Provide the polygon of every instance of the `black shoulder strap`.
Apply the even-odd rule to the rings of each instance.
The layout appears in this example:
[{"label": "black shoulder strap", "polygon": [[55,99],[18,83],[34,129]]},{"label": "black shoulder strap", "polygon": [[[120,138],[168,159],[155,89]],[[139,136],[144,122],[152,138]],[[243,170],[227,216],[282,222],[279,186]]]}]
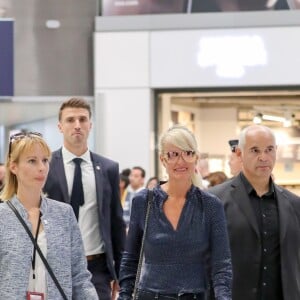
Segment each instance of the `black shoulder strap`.
[{"label": "black shoulder strap", "polygon": [[37,250],[40,257],[43,262],[49,273],[49,274],[56,285],[64,300],[68,300],[68,299],[59,283],[52,270],[46,259],[43,254],[39,246],[35,240],[30,230],[25,222],[13,204],[9,201],[7,201],[8,206],[10,207],[17,217],[23,226],[31,240]]},{"label": "black shoulder strap", "polygon": [[137,299],[136,298],[137,288],[140,278],[142,263],[143,258],[144,246],[147,228],[148,226],[148,221],[151,208],[151,206],[153,198],[153,190],[149,189],[148,191],[147,204],[147,209],[146,213],[144,229],[141,245],[139,259],[136,275],[135,283],[134,287],[133,296],[133,300]]}]

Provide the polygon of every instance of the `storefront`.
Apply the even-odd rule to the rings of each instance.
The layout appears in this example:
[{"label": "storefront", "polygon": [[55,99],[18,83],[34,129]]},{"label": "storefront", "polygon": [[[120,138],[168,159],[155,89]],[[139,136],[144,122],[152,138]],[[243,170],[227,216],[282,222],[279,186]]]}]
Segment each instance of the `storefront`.
[{"label": "storefront", "polygon": [[[199,142],[200,151],[206,153],[217,159],[224,158],[224,163],[229,150],[227,143],[228,139],[235,138],[245,120],[251,121],[253,112],[264,113],[267,105],[282,108],[278,115],[293,114],[293,124],[297,127],[298,109],[300,112],[300,81],[299,76],[300,62],[298,58],[300,51],[300,42],[296,38],[300,33],[299,11],[282,11],[280,12],[249,12],[241,14],[227,13],[218,16],[213,14],[133,16],[121,17],[102,17],[96,20],[96,30],[94,38],[95,82],[95,107],[97,115],[97,128],[102,129],[96,147],[105,155],[113,157],[119,161],[121,168],[142,165],[147,170],[149,175],[158,172],[156,162],[157,136],[179,118],[179,112],[192,123]],[[293,173],[297,168],[286,165],[282,168],[294,178],[298,177]],[[124,149],[120,150],[119,144],[124,145]]]}]

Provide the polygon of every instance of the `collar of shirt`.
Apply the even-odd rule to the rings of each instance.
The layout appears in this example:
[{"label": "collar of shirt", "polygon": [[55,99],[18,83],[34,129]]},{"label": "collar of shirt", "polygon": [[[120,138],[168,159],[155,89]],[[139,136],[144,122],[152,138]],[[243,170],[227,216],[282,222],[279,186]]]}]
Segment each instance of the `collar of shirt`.
[{"label": "collar of shirt", "polygon": [[[78,157],[68,150],[63,146],[62,149],[62,154],[64,163],[67,164],[71,163],[74,158]],[[84,154],[79,157],[82,158],[84,162],[91,162],[90,152],[88,148],[87,150]]]},{"label": "collar of shirt", "polygon": [[[239,176],[240,176],[243,183],[245,187],[247,194],[250,195],[252,194],[257,195],[256,191],[255,190],[247,179],[243,173],[244,172],[240,172]],[[264,195],[268,196],[273,194],[275,190],[274,187],[272,178],[270,178],[269,183],[269,191]]]},{"label": "collar of shirt", "polygon": [[133,190],[131,186],[129,185],[127,188],[127,192],[136,194],[137,193],[145,188],[146,187],[142,187],[144,186],[137,188],[139,189]]}]

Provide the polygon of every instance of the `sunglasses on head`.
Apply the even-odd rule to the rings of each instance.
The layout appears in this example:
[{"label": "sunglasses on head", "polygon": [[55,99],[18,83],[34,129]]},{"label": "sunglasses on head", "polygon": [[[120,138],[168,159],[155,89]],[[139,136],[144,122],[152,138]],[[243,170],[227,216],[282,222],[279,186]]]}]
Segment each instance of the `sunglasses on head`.
[{"label": "sunglasses on head", "polygon": [[9,156],[10,158],[12,147],[12,143],[15,141],[20,140],[26,137],[35,137],[42,138],[42,134],[37,132],[27,132],[25,133],[21,132],[10,136],[9,141]]}]

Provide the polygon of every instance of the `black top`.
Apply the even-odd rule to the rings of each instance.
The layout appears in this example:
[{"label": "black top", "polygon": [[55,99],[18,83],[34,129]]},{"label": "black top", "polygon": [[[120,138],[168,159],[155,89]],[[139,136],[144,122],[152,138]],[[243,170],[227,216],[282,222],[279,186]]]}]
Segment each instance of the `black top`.
[{"label": "black top", "polygon": [[261,253],[262,257],[260,269],[260,279],[258,283],[258,299],[263,300],[283,300],[282,290],[280,253],[279,222],[278,206],[277,199],[273,183],[270,178],[269,191],[265,194],[259,197],[254,189],[243,174],[241,172],[241,177],[253,208],[257,220],[261,238]]}]

